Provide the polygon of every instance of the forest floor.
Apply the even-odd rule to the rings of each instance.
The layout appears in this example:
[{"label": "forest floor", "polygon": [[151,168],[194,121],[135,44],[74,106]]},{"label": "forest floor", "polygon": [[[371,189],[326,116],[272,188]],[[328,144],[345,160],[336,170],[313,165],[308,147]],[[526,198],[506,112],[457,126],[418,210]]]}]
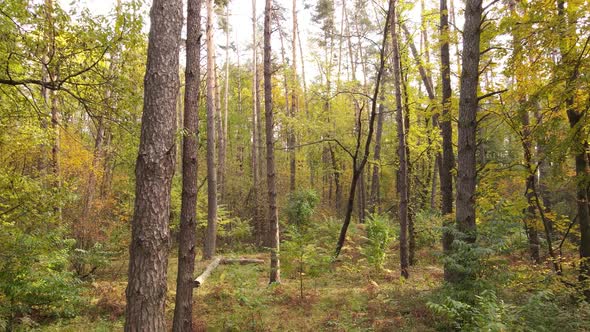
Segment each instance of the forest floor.
[{"label": "forest floor", "polygon": [[[384,265],[385,269],[378,271],[368,265],[358,250],[360,238],[357,234],[345,247],[339,260],[318,276],[312,278],[305,275],[303,282],[303,299],[298,276],[283,275],[281,285],[268,285],[268,253],[226,253],[223,257],[243,257],[264,259],[266,264],[230,265],[220,265],[206,282],[194,291],[194,330],[199,331],[434,331],[435,318],[426,305],[432,292],[442,286],[443,272],[434,253],[438,249],[425,249],[418,252],[417,258],[418,264],[410,269],[411,278],[405,281],[399,277],[397,250],[393,248]],[[119,261],[98,276],[87,290],[93,300],[88,309],[76,318],[62,321],[43,327],[41,331],[104,331],[119,330],[123,328],[127,262]],[[177,265],[176,251],[169,259],[167,316],[171,327],[174,303]],[[201,274],[209,262],[197,261],[195,275]]]}]

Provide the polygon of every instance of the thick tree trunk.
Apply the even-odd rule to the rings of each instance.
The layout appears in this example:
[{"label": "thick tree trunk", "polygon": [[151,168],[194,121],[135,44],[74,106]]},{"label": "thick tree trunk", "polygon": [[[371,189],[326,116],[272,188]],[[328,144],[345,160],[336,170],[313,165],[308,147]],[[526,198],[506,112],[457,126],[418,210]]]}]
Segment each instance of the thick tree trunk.
[{"label": "thick tree trunk", "polygon": [[207,95],[206,99],[207,107],[207,166],[208,204],[208,219],[203,254],[203,260],[211,259],[215,255],[216,247],[217,215],[217,179],[215,155],[216,146],[215,137],[215,115],[216,111],[215,98],[215,93],[216,73],[214,57],[215,48],[213,39],[214,35],[213,27],[214,21],[213,0],[207,0],[207,25],[206,29],[207,51]]},{"label": "thick tree trunk", "polygon": [[409,274],[408,270],[409,264],[408,231],[408,161],[406,157],[406,139],[405,120],[402,102],[401,79],[401,75],[400,60],[398,42],[396,9],[395,6],[396,0],[391,0],[394,4],[393,8],[391,28],[393,63],[393,78],[395,90],[396,110],[397,135],[398,143],[397,153],[399,161],[398,181],[399,199],[400,238],[400,269],[402,277],[408,278]]},{"label": "thick tree trunk", "polygon": [[267,168],[268,212],[268,218],[270,229],[270,247],[271,251],[269,283],[280,283],[279,240],[279,227],[278,212],[276,198],[277,194],[276,189],[276,181],[274,151],[274,137],[273,133],[274,121],[272,93],[271,32],[272,6],[272,0],[266,0],[264,23],[264,78],[265,112]]},{"label": "thick tree trunk", "polygon": [[167,272],[169,245],[169,215],[171,183],[175,166],[176,98],[180,87],[178,71],[179,67],[180,36],[183,21],[182,16],[182,0],[154,0],[150,15],[151,23],[147,56],[147,65],[144,83],[144,110],[142,118],[142,127],[139,150],[136,167],[136,194],[132,224],[132,239],[130,249],[128,281],[126,293],[127,301],[125,331],[166,331],[165,307],[167,284]]},{"label": "thick tree trunk", "polygon": [[[476,118],[478,107],[479,67],[480,53],[480,40],[482,11],[482,0],[466,0],[465,19],[463,39],[462,69],[459,108],[458,135],[458,169],[456,213],[456,222],[458,230],[462,235],[462,239],[468,243],[474,243],[476,239],[475,207],[476,171],[476,141],[477,123]],[[455,281],[474,277],[460,273],[456,273]]]},{"label": "thick tree trunk", "polygon": [[176,294],[173,327],[173,332],[192,331],[193,277],[195,262],[197,197],[198,191],[198,114],[200,95],[200,57],[201,35],[201,0],[189,0],[187,7],[187,33],[185,78],[184,127],[182,158],[182,191],[180,225],[178,251],[178,268]]}]

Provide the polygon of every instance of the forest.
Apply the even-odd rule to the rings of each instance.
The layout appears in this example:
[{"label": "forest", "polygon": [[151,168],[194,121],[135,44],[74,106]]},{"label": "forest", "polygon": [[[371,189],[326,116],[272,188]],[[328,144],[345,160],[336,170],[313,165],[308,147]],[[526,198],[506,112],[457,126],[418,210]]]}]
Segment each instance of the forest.
[{"label": "forest", "polygon": [[0,0],[0,331],[590,331],[590,0],[100,0]]}]

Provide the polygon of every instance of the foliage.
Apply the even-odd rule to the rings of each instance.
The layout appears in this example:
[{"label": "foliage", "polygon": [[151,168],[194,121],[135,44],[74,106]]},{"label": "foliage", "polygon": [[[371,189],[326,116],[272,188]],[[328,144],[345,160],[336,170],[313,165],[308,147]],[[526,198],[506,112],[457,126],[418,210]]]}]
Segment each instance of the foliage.
[{"label": "foliage", "polygon": [[513,330],[514,322],[515,319],[512,313],[514,308],[499,299],[494,291],[489,290],[485,290],[480,295],[476,295],[474,304],[465,303],[448,297],[441,303],[428,303],[429,308],[437,314],[447,318],[451,321],[451,326],[454,330],[461,331],[504,331]]},{"label": "foliage", "polygon": [[373,214],[368,219],[366,223],[367,242],[365,243],[362,251],[369,264],[378,270],[382,269],[385,261],[387,253],[390,250],[389,245],[393,239],[393,232],[390,223],[390,221],[385,215]]},{"label": "foliage", "polygon": [[63,240],[62,229],[29,231],[25,232],[14,225],[6,222],[0,222],[0,254],[2,258],[0,265],[0,319],[7,321],[8,326],[22,322],[35,325],[41,319],[60,317],[72,317],[77,313],[83,301],[79,294],[80,282],[69,269],[71,240]]}]

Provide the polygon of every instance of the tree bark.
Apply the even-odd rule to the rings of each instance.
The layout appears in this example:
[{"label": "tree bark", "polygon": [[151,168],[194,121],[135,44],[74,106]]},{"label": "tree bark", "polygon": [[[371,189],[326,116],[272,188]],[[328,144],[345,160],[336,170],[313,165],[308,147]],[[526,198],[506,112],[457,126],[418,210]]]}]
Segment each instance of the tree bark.
[{"label": "tree bark", "polygon": [[187,6],[187,30],[185,79],[184,128],[182,158],[182,186],[181,209],[178,254],[178,269],[173,328],[173,332],[192,331],[193,277],[195,261],[197,205],[198,183],[198,114],[200,95],[200,57],[201,35],[201,0],[189,0]]},{"label": "tree bark", "polygon": [[213,0],[207,0],[207,24],[206,31],[207,53],[207,96],[206,101],[207,105],[207,174],[208,196],[208,219],[203,254],[204,261],[214,257],[216,249],[217,209],[217,179],[215,155],[215,148],[216,144],[215,139],[215,115],[216,111],[215,98],[215,93],[216,73],[214,57],[215,48],[213,39],[214,35],[213,27],[214,21]]},{"label": "tree bark", "polygon": [[261,221],[265,218],[261,218],[259,202],[260,202],[260,194],[259,187],[260,181],[259,177],[260,171],[260,163],[258,150],[261,143],[259,140],[259,122],[258,79],[258,75],[256,25],[257,18],[256,13],[256,0],[252,0],[252,24],[253,34],[252,61],[253,65],[252,70],[252,150],[252,174],[253,184],[252,188],[253,194],[254,223],[255,239],[256,243],[259,245],[263,243],[264,233]]},{"label": "tree bark", "polygon": [[136,167],[136,194],[132,224],[132,239],[130,249],[128,283],[126,291],[127,301],[125,331],[166,331],[165,307],[167,284],[167,272],[169,245],[169,216],[171,183],[175,165],[176,99],[180,86],[178,73],[179,67],[180,36],[183,21],[182,16],[182,0],[154,0],[150,15],[151,23],[147,55],[147,64],[144,85],[144,109],[139,150]]},{"label": "tree bark", "polygon": [[[477,123],[476,118],[478,107],[479,67],[480,53],[480,40],[482,12],[482,0],[467,0],[465,10],[465,23],[464,27],[461,82],[459,108],[458,135],[458,169],[456,213],[456,222],[458,230],[462,235],[464,241],[468,243],[474,243],[477,237],[475,220],[476,158],[476,141]],[[455,281],[474,277],[461,273],[457,273]]]},{"label": "tree bark", "polygon": [[400,272],[402,277],[408,278],[409,274],[408,270],[409,264],[408,231],[408,162],[406,156],[406,136],[404,112],[402,105],[401,78],[400,58],[398,44],[397,24],[396,9],[395,11],[396,0],[392,0],[393,4],[392,22],[391,26],[393,66],[393,78],[395,91],[397,132],[398,146],[397,151],[399,162],[398,180],[399,200],[400,238]]},{"label": "tree bark", "polygon": [[292,80],[291,101],[290,116],[292,121],[289,130],[288,137],[290,169],[290,191],[293,192],[296,188],[296,166],[297,162],[295,144],[296,146],[296,139],[294,127],[294,119],[298,111],[298,92],[297,63],[297,40],[298,36],[297,33],[298,29],[297,20],[297,8],[296,6],[297,0],[293,0],[292,5],[293,26],[292,51],[292,62],[291,70]]},{"label": "tree bark", "polygon": [[[454,239],[452,233],[449,228],[451,225],[450,217],[453,211],[453,177],[452,170],[455,166],[452,137],[451,108],[451,101],[452,91],[450,77],[450,62],[449,41],[450,37],[449,30],[449,18],[447,6],[447,0],[440,0],[440,44],[442,95],[442,111],[440,120],[440,124],[442,140],[442,153],[439,171],[440,175],[441,205],[441,210],[443,217],[443,228],[442,245],[444,254],[448,254]],[[446,281],[450,281],[451,277],[449,267],[445,265],[444,275]]]},{"label": "tree bark", "polygon": [[270,231],[270,248],[271,250],[269,283],[280,283],[279,238],[279,229],[278,212],[276,200],[276,181],[274,151],[274,137],[273,133],[274,121],[272,92],[271,33],[272,5],[272,0],[266,0],[264,23],[264,83],[265,105],[266,150],[267,158],[268,216]]}]

